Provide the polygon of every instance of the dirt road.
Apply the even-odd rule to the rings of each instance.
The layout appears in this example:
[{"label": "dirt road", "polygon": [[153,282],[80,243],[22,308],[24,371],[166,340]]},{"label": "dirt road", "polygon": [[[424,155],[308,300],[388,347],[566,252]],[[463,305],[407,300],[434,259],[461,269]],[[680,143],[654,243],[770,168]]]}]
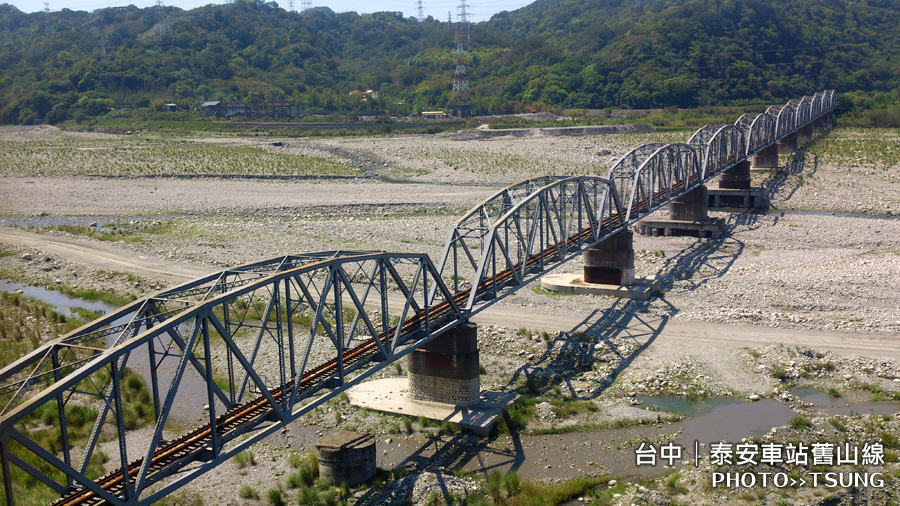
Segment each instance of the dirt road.
[{"label": "dirt road", "polygon": [[12,245],[29,247],[39,249],[51,254],[59,255],[69,261],[96,269],[123,272],[146,278],[163,280],[169,282],[178,283],[194,279],[215,270],[211,268],[168,261],[139,254],[108,244],[101,244],[62,237],[54,237],[31,233],[18,229],[0,226],[0,242]]},{"label": "dirt road", "polygon": [[[900,337],[882,334],[847,333],[788,329],[746,325],[731,325],[646,317],[637,314],[632,317],[617,320],[615,333],[631,335],[642,344],[652,340],[655,350],[669,352],[686,349],[758,347],[781,343],[790,346],[802,345],[847,356],[865,356],[884,359],[900,359]],[[32,247],[63,257],[69,261],[93,268],[130,273],[137,276],[178,283],[199,277],[215,269],[202,266],[179,263],[134,253],[113,245],[60,237],[47,236],[0,226],[0,242],[15,245]],[[518,307],[501,302],[476,315],[473,319],[478,324],[551,331],[584,331],[604,317],[603,307],[594,311],[574,310],[570,312],[544,311],[537,307]]]}]

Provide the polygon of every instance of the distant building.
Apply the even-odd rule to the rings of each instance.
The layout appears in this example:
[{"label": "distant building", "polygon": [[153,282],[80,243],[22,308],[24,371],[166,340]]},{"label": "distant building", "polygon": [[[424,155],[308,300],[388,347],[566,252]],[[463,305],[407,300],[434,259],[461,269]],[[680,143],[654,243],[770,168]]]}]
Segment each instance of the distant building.
[{"label": "distant building", "polygon": [[204,103],[200,105],[200,110],[206,117],[225,116],[221,112],[221,101],[209,101]]},{"label": "distant building", "polygon": [[168,112],[178,112],[180,109],[177,104],[171,103],[167,103],[169,104],[165,104]]}]

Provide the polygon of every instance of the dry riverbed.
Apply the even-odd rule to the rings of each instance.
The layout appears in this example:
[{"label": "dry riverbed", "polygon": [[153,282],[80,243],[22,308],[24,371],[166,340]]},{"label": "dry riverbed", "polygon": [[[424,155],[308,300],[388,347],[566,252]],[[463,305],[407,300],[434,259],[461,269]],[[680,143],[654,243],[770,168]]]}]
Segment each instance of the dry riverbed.
[{"label": "dry riverbed", "polygon": [[[267,491],[280,487],[295,504],[306,488],[289,486],[290,456],[304,454],[319,436],[339,427],[370,431],[377,436],[379,467],[412,473],[389,486],[354,492],[357,503],[403,502],[428,503],[436,490],[489,495],[483,477],[493,468],[552,485],[577,476],[618,475],[618,482],[581,493],[584,500],[620,504],[718,503],[775,504],[887,504],[898,497],[896,402],[900,391],[900,367],[896,361],[828,352],[808,346],[720,346],[667,344],[667,322],[887,336],[900,334],[900,219],[896,132],[838,130],[811,145],[805,155],[781,171],[753,174],[778,212],[763,214],[711,213],[727,220],[722,240],[635,236],[637,275],[661,277],[661,296],[645,302],[546,293],[537,286],[527,286],[497,305],[510,315],[551,314],[593,315],[593,323],[564,329],[482,323],[479,329],[483,389],[519,393],[514,429],[483,440],[440,425],[358,410],[339,397],[253,449],[255,464],[232,462],[187,486],[180,499],[202,498],[205,504],[264,504]],[[450,136],[407,136],[343,139],[264,139],[246,138],[180,139],[173,148],[153,138],[68,133],[49,128],[15,129],[0,129],[0,143],[23,152],[27,162],[17,167],[6,161],[0,187],[0,223],[40,233],[211,270],[290,253],[339,249],[425,252],[437,259],[452,221],[505,184],[540,174],[603,174],[621,155],[644,141],[684,141],[690,133],[531,138],[459,141]],[[732,415],[737,437],[730,442],[882,442],[885,448],[884,487],[713,488],[708,446],[701,448],[699,466],[688,455],[669,469],[636,467],[634,449],[642,443],[682,443],[701,434],[707,446],[723,424],[710,416]],[[157,278],[93,269],[38,249],[0,245],[0,278],[28,284],[141,296],[171,284]],[[239,165],[219,165],[215,147],[261,156],[262,164],[244,172]],[[385,368],[377,377],[402,376],[406,365]],[[258,492],[259,500],[237,498],[246,485]],[[284,177],[276,180],[237,178],[244,173]],[[194,156],[196,161],[180,171],[177,156]],[[151,162],[160,154],[175,156],[163,168]],[[315,160],[316,175],[292,168]],[[738,422],[758,417],[765,430]],[[561,269],[576,272],[582,268],[577,259]],[[374,180],[369,174],[406,181],[393,183]],[[806,473],[809,468],[783,467],[785,473]],[[142,169],[146,151],[153,169]]]}]

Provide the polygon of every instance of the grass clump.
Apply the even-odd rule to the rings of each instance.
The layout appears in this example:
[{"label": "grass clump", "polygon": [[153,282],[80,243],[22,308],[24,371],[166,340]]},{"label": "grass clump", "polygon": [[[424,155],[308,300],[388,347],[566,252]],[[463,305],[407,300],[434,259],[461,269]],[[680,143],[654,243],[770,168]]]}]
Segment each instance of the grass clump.
[{"label": "grass clump", "polygon": [[790,375],[784,367],[780,365],[777,365],[772,367],[770,371],[770,376],[775,379],[784,382],[790,379]]},{"label": "grass clump", "polygon": [[674,473],[665,480],[665,487],[668,492],[673,495],[680,495],[687,494],[689,491],[687,487],[683,485],[679,482],[680,478],[679,473]]},{"label": "grass clump", "polygon": [[558,417],[563,418],[571,417],[586,412],[598,412],[598,406],[593,402],[566,398],[564,399],[551,399],[550,401],[553,411]]},{"label": "grass clump", "polygon": [[256,465],[255,457],[253,453],[249,451],[245,450],[235,455],[232,459],[238,466],[239,468],[243,468]]},{"label": "grass clump", "polygon": [[290,465],[297,470],[289,476],[288,481],[290,488],[297,488],[301,485],[308,487],[313,485],[319,476],[319,467],[318,460],[313,452],[310,451],[303,455],[297,454],[292,455],[289,461]]},{"label": "grass clump", "polygon": [[[608,483],[610,477],[586,477],[569,480],[558,484],[543,484],[529,480],[517,481],[519,488],[519,492],[508,497],[500,503],[511,506],[552,505],[560,504],[590,492],[597,487]],[[505,481],[501,487],[507,486]],[[506,493],[509,493],[509,489],[505,489]]]},{"label": "grass clump", "polygon": [[272,489],[267,492],[266,497],[269,504],[273,506],[282,506],[286,505],[283,491],[279,489]]},{"label": "grass clump", "polygon": [[888,432],[882,432],[878,435],[884,447],[890,449],[900,449],[900,437],[897,436]]},{"label": "grass clump", "polygon": [[790,427],[797,430],[802,430],[808,428],[812,426],[812,422],[806,418],[802,416],[798,416],[791,419],[789,423]]},{"label": "grass clump", "polygon": [[258,500],[260,497],[257,491],[252,487],[248,485],[243,485],[239,490],[239,497],[243,499],[249,499]]},{"label": "grass clump", "polygon": [[536,397],[520,396],[509,408],[506,414],[500,420],[495,429],[501,434],[514,434],[519,432],[524,429],[528,422],[534,414],[535,406],[538,401]]}]

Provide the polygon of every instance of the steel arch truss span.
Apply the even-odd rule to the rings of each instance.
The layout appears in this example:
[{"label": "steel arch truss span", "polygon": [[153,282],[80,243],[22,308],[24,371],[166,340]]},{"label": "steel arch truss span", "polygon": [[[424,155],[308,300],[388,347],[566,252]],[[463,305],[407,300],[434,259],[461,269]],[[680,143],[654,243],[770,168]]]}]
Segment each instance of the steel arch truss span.
[{"label": "steel arch truss span", "polygon": [[687,143],[694,147],[701,154],[700,171],[704,179],[712,176],[730,166],[734,165],[747,156],[747,149],[744,130],[736,126],[730,125],[708,125],[698,130]]},{"label": "steel arch truss span", "polygon": [[[459,324],[462,315],[427,255],[356,252],[331,252],[319,254],[285,257],[213,274],[129,305],[39,349],[0,371],[7,405],[2,416],[2,456],[7,498],[22,492],[12,486],[11,472],[24,479],[29,475],[62,496],[55,504],[150,504],[435,337]],[[124,382],[135,382],[127,368],[145,375],[150,387],[152,438],[142,443],[125,435],[136,406],[124,392]],[[51,405],[61,421],[61,447],[48,448],[32,436],[36,411]],[[91,433],[78,442],[66,435],[66,415],[74,404],[100,406]],[[103,477],[87,476],[100,437],[118,439],[118,470]],[[168,423],[173,412],[183,405],[204,406],[205,425],[180,436]],[[29,398],[20,393],[36,386],[42,390]],[[324,389],[326,394],[312,401],[311,397]],[[107,349],[98,341],[111,340]],[[40,469],[28,463],[41,461]],[[71,447],[83,449],[76,456]]]},{"label": "steel arch truss span", "polygon": [[525,181],[500,192],[469,212],[452,228],[439,265],[441,274],[451,281],[457,293],[465,297],[464,312],[468,315],[476,313],[483,307],[532,280],[536,276],[569,259],[578,252],[596,243],[621,227],[622,205],[611,181],[593,176],[564,178],[538,178]]},{"label": "steel arch truss span", "polygon": [[688,144],[676,143],[664,144],[652,143],[638,147],[627,154],[609,171],[608,178],[615,183],[617,190],[625,197],[625,223],[630,223],[654,211],[671,199],[689,191],[701,183],[703,179],[697,148]]},{"label": "steel arch truss span", "polygon": [[[835,105],[834,91],[826,91],[761,113],[743,115],[732,125],[709,125],[698,130],[687,143],[649,143],[631,150],[610,169],[606,177],[537,177],[503,189],[467,213],[452,228],[437,268],[426,255],[339,251],[286,256],[220,271],[131,303],[33,351],[0,370],[0,452],[7,505],[25,483],[61,497],[56,504],[71,506],[87,504],[148,505],[413,350],[467,320],[470,316],[731,167],[830,113]],[[169,421],[186,406],[203,406],[204,425],[180,435]],[[102,477],[91,465],[102,441],[114,446],[114,472]],[[128,429],[144,419],[152,428],[151,438],[125,437]],[[68,420],[90,417],[76,429]],[[55,427],[49,432],[40,424],[48,419]]]}]

